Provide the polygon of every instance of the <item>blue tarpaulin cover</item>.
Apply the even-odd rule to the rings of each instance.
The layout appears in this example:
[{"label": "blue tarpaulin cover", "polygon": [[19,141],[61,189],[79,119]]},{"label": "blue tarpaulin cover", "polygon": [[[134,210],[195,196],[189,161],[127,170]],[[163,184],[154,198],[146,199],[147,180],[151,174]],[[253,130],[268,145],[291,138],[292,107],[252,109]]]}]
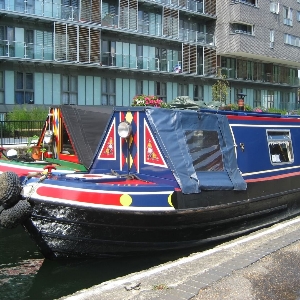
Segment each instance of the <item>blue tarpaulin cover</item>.
[{"label": "blue tarpaulin cover", "polygon": [[[228,121],[226,116],[214,114],[198,112],[189,110],[173,110],[150,107],[146,109],[146,115],[150,126],[154,134],[165,157],[168,157],[168,164],[183,192],[187,194],[194,193],[198,193],[202,190],[246,190],[247,185],[240,173],[237,165],[234,142]],[[212,140],[214,134],[218,141],[215,145],[207,146],[205,151],[212,153],[211,157],[196,145],[192,150],[188,146],[192,143],[186,139],[193,132],[199,133]],[[198,162],[192,155],[199,153],[210,160],[210,163],[213,159],[218,160],[214,157],[219,150],[222,161],[217,163],[207,171],[202,171],[203,161]],[[195,144],[200,143],[196,140]],[[197,164],[201,167],[196,168]],[[193,135],[191,139],[193,142]]]}]

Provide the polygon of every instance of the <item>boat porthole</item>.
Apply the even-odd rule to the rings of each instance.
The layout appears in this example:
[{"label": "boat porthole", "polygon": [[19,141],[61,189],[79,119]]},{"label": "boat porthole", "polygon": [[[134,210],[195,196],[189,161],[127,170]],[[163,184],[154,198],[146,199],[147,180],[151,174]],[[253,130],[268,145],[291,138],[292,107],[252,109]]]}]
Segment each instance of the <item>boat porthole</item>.
[{"label": "boat porthole", "polygon": [[127,194],[123,194],[120,198],[120,201],[121,205],[126,206],[130,206],[132,204],[132,200],[131,196]]},{"label": "boat porthole", "polygon": [[168,201],[169,205],[173,207],[173,205],[171,199],[172,194],[171,193],[168,197]]}]

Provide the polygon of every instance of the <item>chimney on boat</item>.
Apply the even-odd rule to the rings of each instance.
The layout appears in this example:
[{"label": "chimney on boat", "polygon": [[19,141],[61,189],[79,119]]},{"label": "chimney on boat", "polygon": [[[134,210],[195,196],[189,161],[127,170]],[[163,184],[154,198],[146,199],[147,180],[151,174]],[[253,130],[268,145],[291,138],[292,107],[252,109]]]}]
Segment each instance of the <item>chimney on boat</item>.
[{"label": "chimney on boat", "polygon": [[247,96],[247,95],[243,93],[239,93],[237,94],[238,98],[238,110],[242,110],[243,111],[245,110],[244,101],[245,96]]}]

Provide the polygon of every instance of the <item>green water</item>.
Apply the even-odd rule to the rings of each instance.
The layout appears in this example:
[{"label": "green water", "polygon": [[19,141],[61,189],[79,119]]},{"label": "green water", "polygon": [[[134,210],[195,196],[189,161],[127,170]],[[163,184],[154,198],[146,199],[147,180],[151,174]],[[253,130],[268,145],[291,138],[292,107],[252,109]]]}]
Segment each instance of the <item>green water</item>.
[{"label": "green water", "polygon": [[36,246],[21,226],[17,228],[12,230],[0,228],[0,299],[5,300],[9,299],[14,300],[35,299],[33,300],[54,299],[71,294],[79,290],[99,284],[105,281],[136,272],[170,261],[189,254],[196,251],[190,251],[186,252],[180,251],[149,256],[107,260],[78,260],[52,261],[43,259]]}]

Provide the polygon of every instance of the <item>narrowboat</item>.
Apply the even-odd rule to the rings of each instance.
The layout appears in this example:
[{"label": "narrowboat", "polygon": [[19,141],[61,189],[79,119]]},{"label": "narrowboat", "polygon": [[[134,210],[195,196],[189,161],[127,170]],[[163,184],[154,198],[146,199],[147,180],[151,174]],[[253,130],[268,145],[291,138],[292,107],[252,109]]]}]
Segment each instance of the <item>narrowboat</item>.
[{"label": "narrowboat", "polygon": [[1,214],[8,213],[21,203],[27,203],[32,210],[22,220],[22,225],[36,243],[44,256],[49,259],[87,257],[103,258],[145,254],[161,251],[194,247],[207,242],[243,234],[267,226],[296,215],[300,213],[300,116],[284,116],[274,113],[266,113],[201,109],[197,111],[143,107],[115,107],[111,115],[90,166],[86,172],[59,175],[53,174],[28,178],[22,185],[21,200],[10,208],[4,209]]},{"label": "narrowboat", "polygon": [[[51,166],[57,169],[57,173],[65,173],[77,171],[86,171],[90,165],[102,134],[112,111],[112,107],[106,106],[82,106],[64,105],[50,108],[42,130],[40,136],[36,139],[34,147],[29,142],[28,149],[34,149],[28,154],[18,155],[15,149],[7,150],[3,146],[0,150],[0,172],[13,171],[21,177],[31,172],[42,172],[45,167]],[[13,155],[7,155],[9,151],[13,151]]]}]

